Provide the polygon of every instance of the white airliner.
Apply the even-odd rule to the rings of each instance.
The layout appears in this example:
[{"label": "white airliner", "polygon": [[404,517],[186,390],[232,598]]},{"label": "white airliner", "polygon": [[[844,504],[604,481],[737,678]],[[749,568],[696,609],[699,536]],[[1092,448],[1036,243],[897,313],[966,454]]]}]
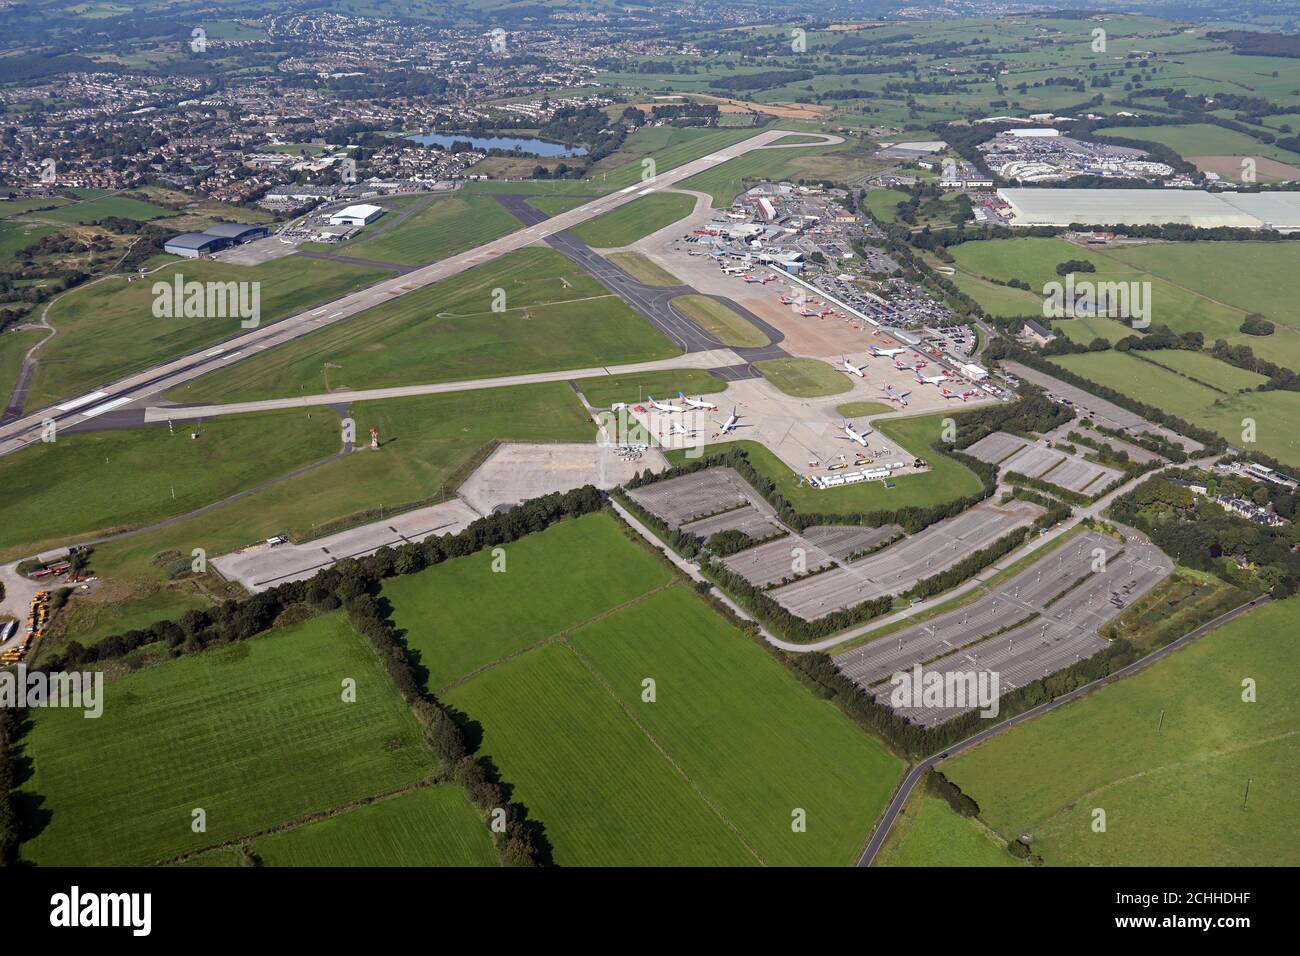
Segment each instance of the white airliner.
[{"label": "white airliner", "polygon": [[871,433],[871,429],[869,427],[863,432],[856,431],[850,422],[845,422],[843,428],[845,439],[856,443],[864,447],[868,447],[867,435]]},{"label": "white airliner", "polygon": [[868,345],[869,349],[874,356],[879,357],[884,357],[889,358],[903,353],[907,350],[903,348],[889,349],[881,349],[874,345]]},{"label": "white airliner", "polygon": [[953,392],[946,388],[941,387],[941,393],[945,398],[952,399],[954,398],[962,400],[964,403],[967,399],[966,396]]},{"label": "white airliner", "polygon": [[843,371],[861,378],[865,378],[865,373],[866,365],[860,367],[855,365],[849,360],[846,357],[842,356],[839,370]]},{"label": "white airliner", "polygon": [[679,413],[684,412],[684,408],[667,403],[657,401],[651,396],[647,396],[648,402],[652,407],[659,411],[667,413]]},{"label": "white airliner", "polygon": [[739,417],[734,407],[730,417],[725,423],[721,422],[716,422],[719,426],[720,430],[720,434],[726,435],[738,427]]},{"label": "white airliner", "polygon": [[685,405],[695,409],[714,411],[718,410],[718,406],[701,398],[689,398],[679,391],[679,397]]},{"label": "white airliner", "polygon": [[681,423],[676,421],[670,422],[672,433],[675,434],[685,436],[690,436],[695,434],[699,430],[694,428],[688,429]]},{"label": "white airliner", "polygon": [[948,380],[949,376],[945,375],[923,376],[917,371],[916,378],[919,383],[926,384],[939,385]]}]

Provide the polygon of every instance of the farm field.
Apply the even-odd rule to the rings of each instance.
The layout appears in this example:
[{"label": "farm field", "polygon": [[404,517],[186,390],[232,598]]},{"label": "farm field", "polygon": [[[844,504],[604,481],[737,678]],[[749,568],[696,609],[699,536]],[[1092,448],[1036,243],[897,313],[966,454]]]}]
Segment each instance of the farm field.
[{"label": "farm field", "polygon": [[26,405],[29,410],[78,395],[97,386],[240,333],[240,319],[158,318],[153,315],[153,283],[160,281],[170,282],[179,274],[187,281],[260,281],[261,323],[267,324],[360,289],[389,275],[385,271],[343,263],[288,257],[251,268],[187,259],[152,275],[149,280],[128,283],[117,277],[89,284],[60,297],[49,309],[48,320],[59,332],[39,353],[40,361]]},{"label": "farm field", "polygon": [[770,344],[767,336],[744,318],[726,305],[702,295],[682,295],[671,300],[670,305],[724,345],[736,347],[760,347]]},{"label": "farm field", "polygon": [[148,221],[176,216],[175,212],[166,208],[121,195],[104,195],[92,199],[60,206],[56,208],[32,213],[31,218],[71,224],[85,224],[111,217]]},{"label": "farm field", "polygon": [[976,821],[964,818],[951,809],[945,801],[922,790],[911,798],[893,828],[874,865],[901,867],[935,866],[978,867],[1012,867],[1021,865]]},{"label": "farm field", "polygon": [[218,418],[197,427],[201,438],[192,441],[189,429],[170,430],[161,426],[60,436],[54,443],[36,443],[22,454],[0,458],[0,485],[24,489],[24,494],[9,502],[0,535],[0,555],[25,556],[99,532],[123,530],[187,512],[336,453],[341,449],[338,416],[323,408],[312,414],[298,410]]},{"label": "farm field", "polygon": [[[629,714],[769,865],[851,865],[872,823],[884,808],[902,765],[829,704],[815,699],[758,646],[745,639],[682,584],[575,631],[569,643]],[[649,675],[656,681],[656,701],[642,702],[642,680]],[[794,832],[791,825],[794,808],[806,811],[807,832]]]},{"label": "farm field", "polygon": [[755,362],[756,366],[770,384],[786,394],[795,397],[821,397],[846,392],[852,390],[852,383],[843,373],[839,372],[826,363],[816,359],[798,358],[785,358]]},{"label": "farm field", "polygon": [[[500,204],[489,196],[477,195],[451,195],[435,198],[427,207],[413,214],[398,225],[374,237],[347,244],[345,254],[374,260],[411,265],[428,264],[490,241],[521,227],[521,223]],[[384,224],[381,218],[374,225]]]},{"label": "farm field", "polygon": [[612,253],[605,257],[641,282],[651,285],[669,287],[682,284],[679,279],[640,253],[626,252],[624,253]]},{"label": "farm field", "polygon": [[19,250],[27,247],[56,232],[55,227],[20,221],[0,220],[0,259],[7,261],[13,258]]},{"label": "farm field", "polygon": [[382,445],[378,452],[365,449],[284,482],[160,530],[96,546],[95,566],[100,575],[110,573],[156,581],[162,573],[154,555],[203,547],[209,555],[220,555],[275,534],[287,534],[300,542],[418,505],[433,503],[454,490],[497,441],[592,441],[595,428],[568,385],[560,382],[355,404],[351,410],[360,436],[377,427]]},{"label": "farm field", "polygon": [[[1152,325],[1167,325],[1176,333],[1194,330],[1202,332],[1208,345],[1221,338],[1235,345],[1248,345],[1287,367],[1300,369],[1300,324],[1287,304],[1300,294],[1300,278],[1291,264],[1297,254],[1284,242],[1216,242],[1152,243],[1107,247],[1079,247],[1057,238],[1024,238],[966,242],[951,249],[958,271],[953,281],[994,315],[1041,315],[1043,285],[1062,280],[1055,273],[1056,264],[1070,260],[1087,260],[1095,265],[1097,272],[1076,274],[1076,282],[1149,281]],[[1261,312],[1277,324],[1276,334],[1263,338],[1241,333],[1241,321],[1251,312]],[[1121,338],[1116,324],[1101,319],[1059,321],[1057,328],[1082,341],[1070,328],[1075,321],[1099,322],[1110,330],[1104,337]],[[1024,280],[1031,286],[1029,293],[986,283],[983,277]]]},{"label": "farm field", "polygon": [[1058,334],[1064,334],[1072,341],[1086,345],[1098,338],[1102,338],[1113,344],[1121,339],[1134,334],[1131,328],[1119,321],[1105,318],[1086,317],[1080,318],[1058,320],[1052,324],[1052,330]]},{"label": "farm field", "polygon": [[[20,798],[31,801],[42,828],[20,848],[21,859],[40,865],[139,865],[170,859],[427,777],[437,768],[414,718],[391,685],[373,653],[338,612],[236,644],[171,661],[105,685],[102,718],[88,722],[78,709],[44,709],[36,713],[21,746],[33,763],[32,776],[21,785]],[[357,701],[344,704],[338,686],[343,676],[357,680]],[[206,833],[191,832],[191,810],[198,807],[206,811]],[[177,733],[176,715],[184,715],[184,733]]]},{"label": "farm field", "polygon": [[865,205],[867,211],[879,222],[883,224],[895,222],[898,204],[905,201],[909,198],[908,194],[900,190],[886,188],[868,190],[866,194]]},{"label": "farm field", "polygon": [[1172,149],[1185,159],[1203,156],[1251,156],[1264,157],[1287,163],[1300,162],[1300,155],[1270,144],[1266,144],[1243,133],[1206,123],[1195,124],[1174,124],[1158,126],[1097,128],[1094,134],[1102,139],[1114,137],[1162,144]]},{"label": "farm field", "polygon": [[421,788],[306,825],[255,839],[251,848],[266,866],[412,866],[497,866],[498,859],[484,821],[459,789],[450,784]]},{"label": "farm field", "polygon": [[[1135,675],[990,740],[942,765],[943,771],[980,805],[982,818],[1006,838],[1031,832],[1034,850],[1049,864],[1179,866],[1298,865],[1300,857],[1293,835],[1291,801],[1300,764],[1296,731],[1300,705],[1291,690],[1296,680],[1297,602],[1293,600],[1260,607]],[[1257,681],[1258,703],[1242,702],[1244,677]],[[1106,811],[1107,831],[1098,834],[1090,828],[1095,807]],[[1027,778],[1018,768],[1039,767],[1042,771]],[[1247,778],[1252,781],[1246,810],[1243,806]]]},{"label": "farm field", "polygon": [[1155,350],[1140,353],[1140,357],[1225,392],[1237,392],[1253,389],[1267,382],[1267,377],[1223,362],[1206,353],[1187,350]]},{"label": "farm field", "polygon": [[611,248],[629,245],[650,234],[690,215],[695,205],[695,197],[681,193],[655,193],[635,200],[577,226],[571,231],[579,240],[595,248]]},{"label": "farm field", "polygon": [[[166,394],[176,401],[190,402],[261,399],[355,388],[374,388],[560,370],[660,359],[679,354],[672,344],[597,281],[550,248],[527,248],[401,297],[247,361],[205,376]],[[504,311],[493,311],[496,289],[504,290]]]},{"label": "farm field", "polygon": [[[1217,432],[1235,446],[1242,447],[1246,418],[1256,421],[1256,447],[1265,454],[1300,468],[1300,441],[1295,436],[1294,422],[1300,411],[1300,393],[1282,391],[1227,393],[1210,388],[1175,372],[1126,354],[1111,351],[1053,357],[1052,362],[1102,385],[1118,390],[1138,400],[1164,409],[1172,414]],[[1206,380],[1217,377],[1224,382],[1235,368],[1224,365],[1230,372],[1212,368],[1196,377]]]},{"label": "farm field", "polygon": [[484,731],[481,752],[487,753],[514,788],[514,798],[529,807],[530,815],[543,822],[558,865],[653,865],[740,866],[759,862],[633,722],[565,644],[548,644],[483,672],[443,697],[444,702],[471,714]]},{"label": "farm field", "polygon": [[494,555],[488,551],[450,560],[416,574],[390,579],[381,592],[393,605],[393,619],[407,644],[418,651],[431,691],[462,680],[477,669],[518,652],[669,583],[673,572],[642,549],[631,547],[613,518],[599,513],[561,522],[542,532],[502,546],[506,571],[493,572]]},{"label": "farm field", "polygon": [[597,408],[608,408],[617,402],[631,403],[640,401],[653,394],[664,400],[676,397],[679,391],[694,397],[722,392],[726,389],[726,383],[702,370],[696,369],[681,369],[638,373],[630,376],[604,376],[577,380],[577,384],[590,404]]}]

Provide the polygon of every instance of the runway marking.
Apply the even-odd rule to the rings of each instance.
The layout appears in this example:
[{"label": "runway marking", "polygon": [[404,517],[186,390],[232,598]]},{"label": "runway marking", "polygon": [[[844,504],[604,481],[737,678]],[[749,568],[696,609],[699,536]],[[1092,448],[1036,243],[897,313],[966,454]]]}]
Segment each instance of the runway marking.
[{"label": "runway marking", "polygon": [[227,350],[223,347],[219,347],[211,350],[209,352],[205,353],[205,357],[210,357],[221,354]]},{"label": "runway marking", "polygon": [[130,396],[119,398],[83,412],[84,417],[89,418],[96,417],[132,401],[134,399]]},{"label": "runway marking", "polygon": [[107,393],[100,391],[96,391],[87,394],[80,397],[56,406],[59,411],[70,411],[80,407],[100,400],[107,397]]}]

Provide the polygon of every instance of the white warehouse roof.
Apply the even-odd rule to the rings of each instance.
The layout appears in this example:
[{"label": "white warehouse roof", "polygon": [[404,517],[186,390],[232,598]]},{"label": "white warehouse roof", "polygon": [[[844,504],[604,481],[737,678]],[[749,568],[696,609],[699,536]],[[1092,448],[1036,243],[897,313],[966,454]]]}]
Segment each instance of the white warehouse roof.
[{"label": "white warehouse roof", "polygon": [[1158,189],[1002,188],[997,194],[1012,207],[1014,214],[1011,224],[1017,226],[1086,224],[1093,225],[1160,225],[1173,223],[1203,228],[1228,227],[1258,229],[1267,224],[1280,231],[1300,230],[1300,193],[1219,194],[1200,190]]},{"label": "white warehouse roof", "polygon": [[343,223],[355,221],[368,222],[384,213],[384,208],[371,204],[359,204],[350,206],[331,214],[329,218],[331,223]]}]

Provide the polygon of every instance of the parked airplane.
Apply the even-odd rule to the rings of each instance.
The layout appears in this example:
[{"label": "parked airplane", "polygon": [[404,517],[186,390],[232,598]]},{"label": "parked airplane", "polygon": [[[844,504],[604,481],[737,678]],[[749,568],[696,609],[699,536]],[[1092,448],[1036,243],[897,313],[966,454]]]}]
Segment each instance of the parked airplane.
[{"label": "parked airplane", "polygon": [[791,305],[796,304],[796,300],[788,296],[782,294],[778,296],[778,301],[782,304]]},{"label": "parked airplane", "polygon": [[949,376],[945,374],[930,376],[922,376],[918,370],[915,376],[919,383],[938,385],[948,380]]},{"label": "parked airplane", "polygon": [[682,402],[686,406],[697,409],[712,411],[718,410],[718,406],[701,398],[689,398],[679,391],[679,397]]},{"label": "parked airplane", "polygon": [[842,356],[839,370],[843,371],[861,378],[865,378],[865,364],[860,367],[855,365],[849,360],[846,357]]},{"label": "parked airplane", "polygon": [[941,393],[944,398],[956,398],[961,400],[964,402],[967,400],[965,396],[951,391],[949,389],[941,387]]},{"label": "parked airplane", "polygon": [[659,411],[667,413],[680,413],[684,411],[683,407],[657,401],[651,396],[647,396],[648,402],[653,408]]},{"label": "parked airplane", "polygon": [[864,447],[868,447],[867,436],[872,431],[869,427],[862,432],[857,431],[850,422],[845,422],[843,426],[844,436],[845,440],[849,440],[858,444]]},{"label": "parked airplane", "polygon": [[724,435],[729,433],[738,427],[740,417],[734,407],[730,417],[725,423],[721,422],[716,422],[720,428],[720,434]]},{"label": "parked airplane", "polygon": [[912,364],[902,362],[901,360],[895,359],[895,367],[899,370],[915,370],[915,366]]},{"label": "parked airplane", "polygon": [[899,392],[889,385],[883,385],[882,388],[885,391],[887,400],[897,402],[903,406],[907,406],[906,397],[910,395],[910,391],[906,392]]},{"label": "parked airplane", "polygon": [[869,349],[874,356],[879,357],[891,358],[903,353],[907,350],[902,348],[890,349],[881,349],[874,345],[868,345]]},{"label": "parked airplane", "polygon": [[672,433],[677,435],[688,436],[694,435],[699,430],[694,428],[688,429],[681,423],[676,421],[670,422]]}]

